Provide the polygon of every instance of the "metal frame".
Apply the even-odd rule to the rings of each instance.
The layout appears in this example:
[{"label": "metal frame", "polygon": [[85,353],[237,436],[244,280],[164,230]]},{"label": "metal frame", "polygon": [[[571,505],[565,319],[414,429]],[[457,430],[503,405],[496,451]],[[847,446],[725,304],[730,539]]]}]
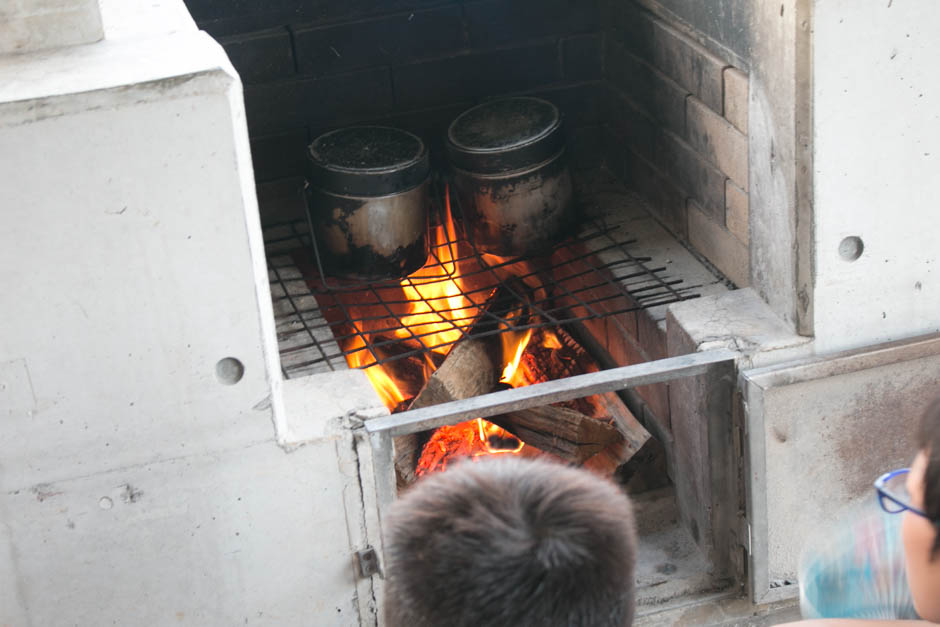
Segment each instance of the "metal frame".
[{"label": "metal frame", "polygon": [[[461,266],[461,277],[475,283],[474,288],[461,291],[460,295],[482,308],[479,319],[447,321],[442,317],[441,324],[450,324],[466,333],[466,328],[474,322],[474,335],[478,337],[531,328],[558,326],[630,312],[696,297],[698,285],[684,285],[681,279],[665,276],[666,267],[648,267],[649,258],[634,256],[627,248],[636,241],[628,234],[595,219],[581,234],[556,245],[555,251],[563,250],[569,253],[562,262],[549,263],[546,258],[515,258],[499,262],[486,258],[459,230],[456,238],[440,245],[459,253],[452,262],[443,263],[432,246],[428,268],[435,272],[432,276],[409,279],[412,284],[424,284],[451,280],[446,267],[453,263]],[[365,346],[354,351],[367,351],[371,354],[366,367],[433,351],[446,350],[454,341],[430,344],[425,337],[408,329],[400,321],[407,307],[415,302],[401,298],[399,279],[374,282],[327,279],[322,273],[320,261],[314,249],[313,272],[298,277],[306,282],[316,297],[328,296],[333,302],[319,303],[316,311],[298,306],[280,276],[279,266],[268,262],[273,272],[272,284],[282,284],[284,295],[278,299],[288,299],[291,316],[299,318],[302,327],[293,334],[304,334],[303,341],[281,350],[282,356],[297,353],[308,353],[310,358],[291,366],[295,370],[322,364],[331,368],[333,360],[346,357],[347,351],[340,348],[359,337]],[[497,286],[507,289],[535,317],[521,322],[493,314],[485,309],[485,302]],[[504,267],[527,261],[533,269],[514,278],[539,282],[549,295],[541,298],[519,293],[498,274]],[[277,245],[280,255],[286,245],[296,243],[296,248],[310,250],[311,238],[302,220],[268,228],[285,228],[290,232],[286,236],[266,238],[266,246]],[[408,330],[410,339],[418,347],[383,357],[377,349],[400,342],[394,332]],[[596,255],[615,250],[621,258],[607,263],[596,261]],[[424,303],[432,310],[446,315],[450,311],[436,303]],[[379,323],[382,328],[361,330],[364,322]],[[333,341],[326,347],[318,337],[328,332]],[[307,322],[308,314],[319,314],[317,321]],[[373,336],[384,335],[393,339],[373,341]],[[563,306],[555,301],[559,296],[569,301]],[[577,270],[566,268],[575,263],[585,266]],[[605,290],[603,296],[596,296],[599,289]],[[358,312],[372,311],[371,316]]]},{"label": "metal frame", "polygon": [[940,354],[940,334],[929,335],[850,350],[834,354],[804,358],[739,372],[738,386],[744,394],[747,407],[745,427],[746,495],[749,563],[748,574],[749,593],[754,603],[771,603],[795,597],[799,593],[797,584],[772,586],[770,549],[769,545],[770,525],[777,521],[769,520],[768,493],[768,480],[773,469],[768,469],[767,454],[767,433],[765,395],[768,391],[821,379],[835,378],[863,371],[873,370],[920,359],[935,358]]},{"label": "metal frame", "polygon": [[726,349],[715,349],[576,376],[488,394],[367,420],[364,424],[373,448],[373,467],[380,521],[396,496],[393,438],[454,424],[476,417],[487,417],[513,411],[541,406],[591,395],[669,381],[705,373],[716,367],[724,367],[734,362],[739,353]]}]

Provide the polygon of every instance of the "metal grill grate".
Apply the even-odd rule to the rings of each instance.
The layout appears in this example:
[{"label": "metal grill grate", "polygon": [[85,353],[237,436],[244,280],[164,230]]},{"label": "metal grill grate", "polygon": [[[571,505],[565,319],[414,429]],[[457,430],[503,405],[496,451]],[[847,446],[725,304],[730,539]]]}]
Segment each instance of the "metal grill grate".
[{"label": "metal grill grate", "polygon": [[[323,276],[304,221],[295,221],[266,229],[270,276],[284,376],[345,368],[348,357],[354,353],[366,358],[356,362],[366,367],[416,356],[440,356],[470,331],[476,338],[533,328],[558,326],[616,315],[696,297],[697,286],[684,285],[681,279],[667,277],[665,267],[648,267],[649,258],[632,255],[629,247],[636,242],[619,226],[610,226],[600,221],[589,222],[578,235],[558,244],[551,252],[539,257],[504,259],[480,253],[460,232],[434,247],[424,269],[406,279],[374,282],[341,281]],[[451,282],[451,296],[461,296],[476,305],[464,316],[444,298],[424,298],[401,286],[424,287],[451,281],[456,267],[464,286],[459,289]],[[416,308],[429,310],[428,322],[437,326],[435,332],[418,330],[408,322],[408,312]],[[496,292],[509,296],[515,315],[486,306]],[[436,331],[445,328],[453,332],[444,340]]]}]

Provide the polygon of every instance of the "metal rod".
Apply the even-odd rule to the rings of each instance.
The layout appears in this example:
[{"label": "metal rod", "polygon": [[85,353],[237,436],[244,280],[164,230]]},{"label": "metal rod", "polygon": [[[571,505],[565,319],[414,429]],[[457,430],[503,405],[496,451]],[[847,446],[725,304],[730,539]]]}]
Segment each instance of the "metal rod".
[{"label": "metal rod", "polygon": [[738,356],[737,352],[725,349],[707,351],[570,377],[422,408],[366,421],[365,427],[369,433],[386,432],[391,436],[398,436],[419,432],[478,417],[486,417],[617,390],[668,381],[705,372],[714,364],[732,361]]},{"label": "metal rod", "polygon": [[369,437],[372,448],[374,481],[377,507],[380,520],[380,525],[384,525],[384,520],[388,507],[395,499],[397,495],[396,480],[394,468],[394,451],[391,436],[388,432],[371,432]]},{"label": "metal rod", "polygon": [[[300,322],[304,332],[279,335],[279,341],[305,334],[307,339],[280,350],[281,356],[300,355],[313,348],[320,353],[291,366],[291,371],[326,361],[333,368],[332,360],[363,351],[370,354],[368,367],[444,349],[455,342],[426,342],[426,337],[437,336],[442,326],[460,330],[475,320],[482,334],[491,335],[510,330],[562,325],[577,321],[605,317],[678,301],[696,296],[681,280],[660,276],[666,268],[647,265],[648,257],[633,256],[626,247],[636,240],[614,238],[611,233],[621,228],[594,221],[591,231],[559,245],[566,252],[561,260],[546,257],[499,260],[482,255],[463,234],[446,243],[454,260],[443,264],[432,249],[430,268],[440,267],[440,277],[427,275],[407,279],[411,284],[432,283],[450,279],[447,267],[465,262],[460,274],[464,278],[488,278],[485,285],[460,289],[460,295],[482,309],[483,317],[454,315],[461,307],[452,307],[445,298],[406,298],[399,281],[343,283],[327,282],[320,267],[318,250],[312,252],[321,277],[308,276],[301,272],[291,279],[305,282],[313,294],[330,296],[330,301],[303,308],[288,289],[279,267],[272,267],[272,285],[279,282],[284,295],[275,302],[286,300],[285,314],[275,319]],[[515,293],[521,305],[538,314],[536,323],[521,325],[490,315],[483,302],[499,284],[514,292],[495,270],[501,268],[505,270],[521,262],[531,262],[530,266],[516,266],[516,279],[535,278],[548,296],[541,299]],[[424,332],[405,327],[401,316],[417,302],[423,302],[440,320],[430,321]],[[410,340],[419,346],[382,357],[375,351],[384,344],[397,343],[402,330],[406,330]],[[559,291],[577,306],[581,315],[574,318],[555,302]],[[310,224],[296,222],[287,224],[299,244],[310,231]],[[333,352],[322,346],[315,334],[320,330],[328,330],[337,344]],[[595,255],[611,250],[622,258],[602,263]],[[608,289],[610,296],[593,293],[596,288]],[[457,246],[469,249],[469,254],[458,255]],[[334,322],[326,320],[327,312],[335,312]],[[299,234],[300,226],[307,227],[307,234]],[[601,311],[593,306],[608,302]],[[621,305],[617,299],[625,299],[628,306]],[[592,240],[594,245],[581,245]],[[384,335],[389,337],[372,341]]]}]

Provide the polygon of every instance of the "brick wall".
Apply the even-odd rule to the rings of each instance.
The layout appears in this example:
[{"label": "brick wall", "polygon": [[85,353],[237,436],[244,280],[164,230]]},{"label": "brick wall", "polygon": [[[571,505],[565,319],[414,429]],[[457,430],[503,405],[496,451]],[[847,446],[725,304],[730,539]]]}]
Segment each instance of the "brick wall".
[{"label": "brick wall", "polygon": [[648,198],[664,224],[693,246],[739,287],[749,284],[748,217],[747,74],[700,43],[680,25],[658,16],[630,0],[602,0],[600,10],[605,33],[604,54],[606,90],[604,111],[607,167],[617,176]]},{"label": "brick wall", "polygon": [[511,93],[534,93],[556,102],[566,116],[573,161],[583,167],[599,165],[603,155],[595,148],[601,141],[600,111],[603,98],[602,45],[596,0],[185,0],[198,24],[222,43],[243,80],[256,179],[261,182],[302,174],[305,145],[322,131],[351,123],[380,123],[406,128],[424,137],[439,163],[445,126],[463,110],[487,97]]},{"label": "brick wall", "polygon": [[[739,287],[749,284],[747,165],[747,74],[740,69],[747,40],[737,36],[733,19],[716,32],[731,31],[727,41],[715,41],[701,28],[694,36],[679,23],[686,0],[669,0],[668,6],[648,0],[242,0],[186,0],[197,23],[222,43],[243,79],[256,178],[263,183],[301,175],[306,144],[319,133],[349,123],[378,123],[402,127],[421,135],[430,146],[435,166],[441,165],[444,129],[459,112],[486,98],[509,93],[532,93],[554,100],[566,115],[569,146],[574,167],[605,167],[649,199],[664,224],[691,244]],[[736,16],[740,0],[722,0],[722,6]]]}]

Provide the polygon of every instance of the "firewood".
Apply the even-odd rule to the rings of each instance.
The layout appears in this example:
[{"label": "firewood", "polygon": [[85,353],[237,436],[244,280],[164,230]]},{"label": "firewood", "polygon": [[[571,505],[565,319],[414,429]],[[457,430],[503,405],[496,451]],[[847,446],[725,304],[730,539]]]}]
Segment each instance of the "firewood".
[{"label": "firewood", "polygon": [[[457,400],[462,400],[494,391],[498,383],[503,358],[498,334],[491,334],[498,326],[497,318],[505,319],[510,312],[523,305],[514,294],[527,295],[527,287],[519,282],[508,282],[494,291],[477,320],[469,329],[466,337],[457,343],[446,356],[438,369],[430,376],[422,389],[414,399],[409,409],[415,409]],[[423,446],[429,434],[412,434],[397,438],[395,445],[395,463],[399,486],[409,485],[415,478],[414,472]]]},{"label": "firewood", "polygon": [[[455,345],[438,370],[431,375],[423,388],[408,409],[416,409],[451,401],[469,398],[493,391],[498,381],[498,370],[493,358],[492,342],[469,338]],[[396,438],[395,449],[395,464],[399,485],[408,485],[415,480],[415,469],[423,446],[427,439],[427,434],[410,434]]]},{"label": "firewood", "polygon": [[606,422],[592,418],[580,412],[563,407],[551,406],[545,406],[508,413],[489,420],[518,437],[526,443],[570,462],[581,463],[615,443],[623,441],[623,436],[615,426]]},{"label": "firewood", "polygon": [[416,409],[451,401],[464,399],[488,393],[494,389],[498,380],[498,371],[494,359],[492,348],[488,341],[469,338],[457,343],[439,368],[429,377],[427,382],[411,404],[410,409]]}]

